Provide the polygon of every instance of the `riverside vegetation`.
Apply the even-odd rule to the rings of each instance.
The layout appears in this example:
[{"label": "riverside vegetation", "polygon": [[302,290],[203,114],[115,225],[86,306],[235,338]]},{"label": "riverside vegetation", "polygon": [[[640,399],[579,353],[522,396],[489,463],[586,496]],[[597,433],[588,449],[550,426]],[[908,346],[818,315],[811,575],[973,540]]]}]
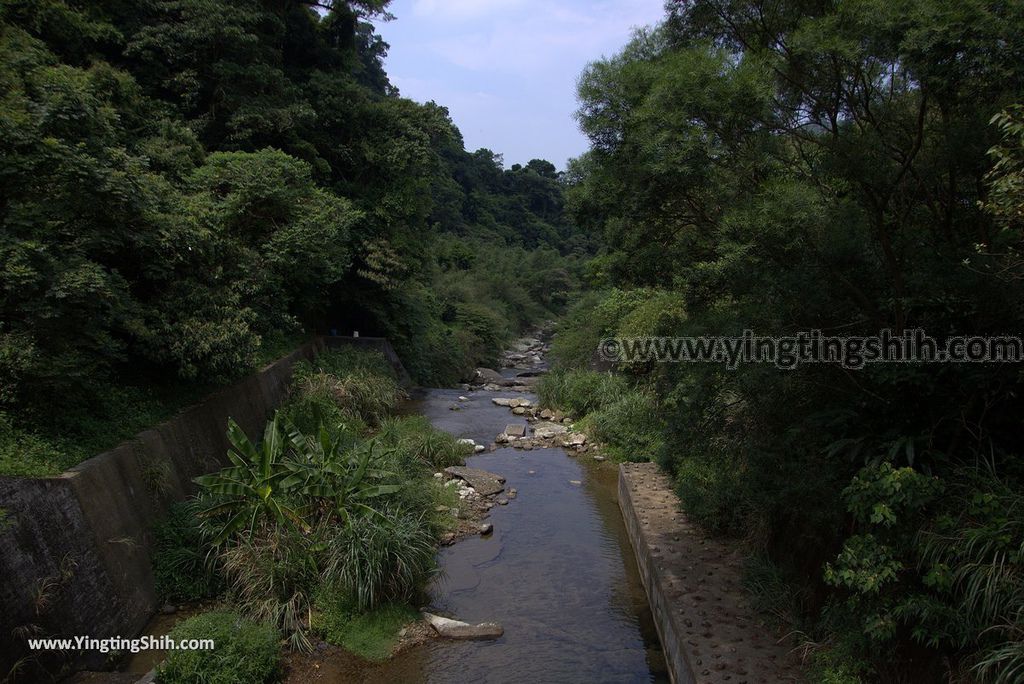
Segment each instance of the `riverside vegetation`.
[{"label": "riverside vegetation", "polygon": [[762,605],[788,624],[815,682],[938,681],[1020,682],[1024,676],[1024,446],[1021,422],[1024,377],[1019,364],[875,364],[858,371],[820,363],[783,371],[766,364],[622,364],[614,375],[587,370],[600,338],[612,336],[784,335],[811,329],[851,336],[920,328],[935,336],[1020,334],[1024,327],[1024,222],[1024,3],[980,0],[880,0],[764,3],[747,0],[668,0],[665,22],[641,32],[618,54],[594,63],[581,76],[579,121],[592,142],[590,151],[570,164],[569,214],[581,227],[604,237],[601,252],[586,268],[592,290],[563,321],[551,350],[562,365],[541,382],[541,397],[589,421],[622,458],[657,460],[673,477],[686,512],[707,529],[745,541],[752,558],[748,581]]},{"label": "riverside vegetation", "polygon": [[313,331],[389,336],[417,383],[447,385],[498,356],[504,340],[524,324],[560,308],[573,288],[579,259],[593,247],[565,218],[561,175],[544,159],[504,169],[501,156],[487,149],[467,152],[445,108],[401,98],[381,67],[387,48],[368,19],[386,17],[387,0],[234,2],[230,0],[0,0],[0,378],[0,474],[50,476],[90,457],[293,347]]},{"label": "riverside vegetation", "polygon": [[437,538],[453,526],[453,492],[431,473],[462,462],[471,449],[418,416],[396,417],[391,414],[402,394],[384,357],[374,352],[345,349],[325,352],[316,361],[299,363],[288,398],[258,440],[241,432],[233,422],[229,427],[231,466],[197,479],[199,494],[177,507],[155,532],[154,570],[160,595],[172,604],[216,598],[223,606],[180,622],[171,633],[176,638],[216,638],[217,651],[174,651],[158,669],[159,682],[234,681],[273,681],[280,677],[282,647],[300,652],[312,650],[314,641],[323,640],[370,659],[389,658],[401,627],[418,619],[414,601],[434,570]]}]

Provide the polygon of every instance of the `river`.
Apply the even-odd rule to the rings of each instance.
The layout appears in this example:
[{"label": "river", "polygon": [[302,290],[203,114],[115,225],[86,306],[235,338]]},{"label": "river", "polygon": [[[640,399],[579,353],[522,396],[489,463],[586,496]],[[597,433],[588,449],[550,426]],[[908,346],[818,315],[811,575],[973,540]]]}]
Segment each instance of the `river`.
[{"label": "river", "polygon": [[[466,464],[500,474],[519,495],[506,506],[495,506],[488,521],[494,524],[494,534],[466,539],[439,551],[440,574],[429,587],[430,609],[471,623],[493,621],[503,624],[505,635],[496,641],[457,642],[436,640],[410,650],[385,665],[337,671],[338,681],[391,682],[668,682],[664,660],[616,501],[617,470],[609,464],[596,462],[588,456],[571,457],[561,448],[525,450],[502,448],[468,458]],[[423,414],[439,429],[489,445],[508,423],[526,422],[490,400],[497,395],[536,399],[523,393],[430,389],[415,394],[406,410]],[[469,401],[456,402],[461,394]],[[461,410],[449,410],[457,402]]]}]

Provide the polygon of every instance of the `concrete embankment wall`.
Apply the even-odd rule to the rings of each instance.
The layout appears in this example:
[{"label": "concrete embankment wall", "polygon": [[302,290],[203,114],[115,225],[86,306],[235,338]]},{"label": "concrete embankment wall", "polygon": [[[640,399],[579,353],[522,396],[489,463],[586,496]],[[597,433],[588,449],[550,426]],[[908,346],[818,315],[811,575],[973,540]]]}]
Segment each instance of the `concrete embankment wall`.
[{"label": "concrete embankment wall", "polygon": [[784,630],[770,625],[754,610],[743,584],[744,555],[740,547],[712,538],[688,520],[673,489],[672,481],[652,463],[624,463],[619,468],[619,503],[660,637],[672,680],[677,684],[735,684],[739,682],[804,682],[801,665],[785,639]]},{"label": "concrete embankment wall", "polygon": [[[225,435],[228,417],[234,418],[249,436],[261,435],[266,419],[285,397],[295,361],[314,358],[325,346],[353,345],[380,350],[407,382],[408,376],[387,339],[317,338],[239,383],[218,392],[171,419],[53,478],[0,478],[0,680],[26,652],[25,636],[134,637],[145,625],[158,607],[150,556],[153,524],[165,515],[170,505],[194,492],[193,478],[225,466],[228,443]],[[106,656],[95,651],[61,656],[72,669],[101,666]],[[54,654],[38,656],[52,671],[62,665]]]},{"label": "concrete embankment wall", "polygon": [[692,684],[696,681],[693,670],[688,660],[684,644],[682,624],[683,617],[670,599],[667,589],[666,581],[655,557],[640,518],[639,508],[635,501],[635,479],[632,472],[623,465],[619,467],[618,500],[628,534],[660,639],[672,682],[676,684]]}]

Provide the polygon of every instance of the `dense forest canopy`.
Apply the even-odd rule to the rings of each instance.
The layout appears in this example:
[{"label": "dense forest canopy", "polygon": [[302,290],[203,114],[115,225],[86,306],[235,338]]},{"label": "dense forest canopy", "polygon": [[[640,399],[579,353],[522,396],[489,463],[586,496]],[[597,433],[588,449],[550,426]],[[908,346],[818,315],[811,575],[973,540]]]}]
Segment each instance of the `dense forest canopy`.
[{"label": "dense forest canopy", "polygon": [[303,334],[333,330],[390,336],[418,381],[440,383],[456,380],[469,369],[494,357],[510,332],[562,305],[574,279],[572,261],[592,248],[564,219],[561,175],[543,159],[505,169],[500,155],[486,149],[468,153],[445,107],[402,99],[382,69],[387,47],[369,21],[387,14],[384,1],[335,2],[194,0],[99,1],[5,0],[0,5],[0,264],[0,426],[6,443],[34,444],[31,433],[66,415],[72,428],[103,413],[118,414],[128,385],[209,385],[236,377]]},{"label": "dense forest canopy", "polygon": [[[562,358],[584,364],[600,336],[623,335],[789,335],[814,329],[851,336],[921,328],[934,336],[1020,334],[1024,326],[1021,249],[1021,176],[1024,82],[1024,3],[981,0],[891,0],[763,2],[748,0],[672,0],[664,24],[639,32],[620,54],[593,63],[581,77],[579,120],[593,148],[570,166],[569,212],[580,225],[603,236],[605,247],[588,272],[606,292],[578,307],[561,336]],[[626,367],[656,398],[650,405],[664,431],[659,459],[675,476],[685,507],[712,529],[743,536],[769,560],[773,609],[795,612],[810,644],[826,645],[840,662],[823,677],[934,681],[948,674],[1016,682],[1024,671],[1024,548],[1021,368],[1016,364],[879,364],[860,370],[815,364],[784,372],[767,365],[658,364]],[[783,586],[796,587],[791,606]]]}]

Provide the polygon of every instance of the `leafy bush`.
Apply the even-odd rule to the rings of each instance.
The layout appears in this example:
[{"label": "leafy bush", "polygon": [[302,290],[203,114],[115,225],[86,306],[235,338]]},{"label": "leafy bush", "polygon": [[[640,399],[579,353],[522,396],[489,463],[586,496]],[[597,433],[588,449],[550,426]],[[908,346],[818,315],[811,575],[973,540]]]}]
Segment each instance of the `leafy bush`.
[{"label": "leafy bush", "polygon": [[153,566],[157,592],[165,601],[195,601],[215,595],[224,587],[215,563],[216,557],[204,536],[198,516],[199,505],[193,501],[174,504],[170,509],[166,518],[154,526],[153,557]]},{"label": "leafy bush", "polygon": [[542,404],[563,410],[575,416],[580,417],[613,403],[629,390],[629,385],[625,379],[612,373],[583,370],[556,368],[542,377],[538,385],[538,394]]},{"label": "leafy bush", "polygon": [[752,497],[748,491],[748,483],[742,472],[742,464],[724,454],[711,453],[705,454],[677,454],[673,462],[676,488],[683,506],[693,519],[712,531],[723,533],[734,533],[751,529],[751,519],[757,515],[751,502]]},{"label": "leafy bush", "polygon": [[203,518],[203,527],[214,545],[219,545],[236,533],[247,528],[250,535],[266,519],[282,524],[297,524],[308,527],[296,511],[296,506],[282,482],[288,473],[283,463],[291,452],[292,442],[287,441],[279,424],[279,415],[275,414],[274,418],[266,424],[262,441],[257,444],[251,441],[237,423],[229,419],[228,437],[231,447],[227,452],[233,466],[194,479],[202,488],[207,505],[200,513]]},{"label": "leafy bush", "polygon": [[312,436],[293,428],[281,429],[278,416],[268,423],[262,442],[254,445],[233,422],[229,431],[233,467],[196,479],[205,493],[204,526],[214,543],[221,545],[219,559],[227,580],[229,595],[244,614],[283,629],[294,648],[309,649],[309,620],[315,595],[325,587],[349,599],[358,610],[368,610],[382,602],[408,600],[434,570],[434,524],[432,520],[436,484],[426,481],[427,465],[420,459],[424,446],[412,436],[423,423],[390,422],[390,433],[402,449],[375,438],[353,443],[349,436],[324,426]]},{"label": "leafy bush", "polygon": [[280,674],[280,650],[276,630],[271,626],[254,623],[229,612],[210,612],[190,618],[175,626],[169,636],[175,640],[192,639],[212,639],[214,644],[213,650],[172,650],[165,661],[157,666],[157,680],[162,684],[234,684],[238,682],[251,682],[255,684],[278,681]]}]

